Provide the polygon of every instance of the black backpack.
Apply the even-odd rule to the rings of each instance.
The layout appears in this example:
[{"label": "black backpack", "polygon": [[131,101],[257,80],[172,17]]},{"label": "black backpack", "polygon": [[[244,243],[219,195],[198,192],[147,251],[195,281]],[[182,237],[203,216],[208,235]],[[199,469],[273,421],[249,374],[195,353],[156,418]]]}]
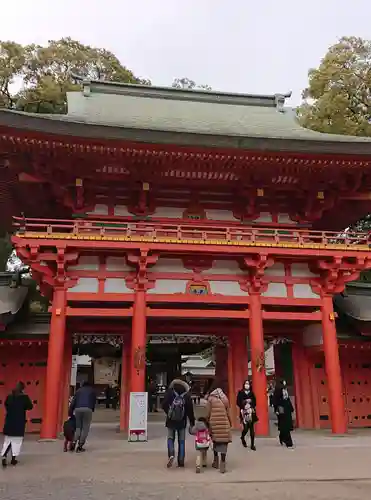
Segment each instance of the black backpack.
[{"label": "black backpack", "polygon": [[185,392],[181,394],[178,394],[175,390],[174,393],[174,398],[172,403],[170,406],[168,413],[168,417],[169,421],[174,422],[181,422],[184,420],[185,416]]}]

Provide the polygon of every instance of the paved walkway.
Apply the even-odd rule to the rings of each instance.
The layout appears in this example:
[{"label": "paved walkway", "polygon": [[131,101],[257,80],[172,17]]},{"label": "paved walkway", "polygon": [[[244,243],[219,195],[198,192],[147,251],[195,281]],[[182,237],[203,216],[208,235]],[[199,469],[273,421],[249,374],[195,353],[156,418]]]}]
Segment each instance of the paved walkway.
[{"label": "paved walkway", "polygon": [[[40,500],[48,498],[75,500],[88,497],[92,499],[113,498],[125,491],[125,498],[163,498],[176,499],[191,498],[195,500],[199,498],[217,500],[221,498],[236,499],[245,498],[248,491],[250,498],[263,498],[275,496],[275,500],[294,498],[307,499],[369,499],[371,490],[371,431],[361,431],[342,437],[333,437],[325,432],[298,432],[294,433],[296,448],[291,451],[279,446],[276,438],[257,438],[257,452],[243,449],[236,434],[230,447],[228,459],[228,474],[222,475],[211,468],[199,475],[194,474],[194,454],[192,436],[188,436],[186,468],[182,470],[175,468],[170,471],[166,469],[166,444],[162,416],[152,418],[149,427],[149,441],[145,443],[128,443],[116,430],[117,415],[112,418],[110,423],[94,423],[85,455],[68,454],[62,453],[62,441],[51,443],[39,443],[35,437],[27,438],[19,467],[0,471],[0,497],[9,500],[34,498]],[[104,420],[101,415],[97,420]]]}]

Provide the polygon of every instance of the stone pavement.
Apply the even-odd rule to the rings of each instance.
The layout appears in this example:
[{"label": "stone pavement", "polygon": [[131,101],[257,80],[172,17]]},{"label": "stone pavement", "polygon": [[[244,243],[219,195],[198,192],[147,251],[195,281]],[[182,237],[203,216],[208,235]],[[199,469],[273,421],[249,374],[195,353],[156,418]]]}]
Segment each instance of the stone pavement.
[{"label": "stone pavement", "polygon": [[51,443],[39,443],[35,437],[29,437],[26,441],[19,466],[0,471],[0,498],[5,500],[52,499],[110,499],[120,495],[127,499],[199,499],[208,500],[250,498],[262,499],[274,496],[276,500],[297,498],[301,500],[314,499],[369,499],[371,490],[371,431],[359,431],[343,437],[332,437],[328,432],[298,432],[294,433],[296,449],[288,450],[279,446],[276,438],[258,438],[257,443],[258,452],[242,449],[237,433],[230,447],[228,459],[228,472],[224,475],[210,468],[200,475],[194,473],[195,454],[191,435],[188,438],[186,468],[166,470],[166,443],[162,416],[152,417],[149,427],[149,441],[145,443],[129,443],[115,431],[118,415],[110,416],[111,422],[105,423],[101,413],[93,426],[86,453],[79,455],[62,453],[62,441]]}]

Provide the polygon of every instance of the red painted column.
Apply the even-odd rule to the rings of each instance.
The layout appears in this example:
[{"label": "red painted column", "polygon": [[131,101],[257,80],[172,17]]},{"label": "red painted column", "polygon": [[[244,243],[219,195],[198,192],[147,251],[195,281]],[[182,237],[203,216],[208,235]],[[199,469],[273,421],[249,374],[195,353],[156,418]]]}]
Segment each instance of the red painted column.
[{"label": "red painted column", "polygon": [[122,358],[121,381],[120,406],[120,432],[127,432],[128,428],[129,406],[130,382],[130,361],[131,349],[129,344],[124,342],[123,347]]},{"label": "red painted column", "polygon": [[215,345],[215,376],[216,380],[220,381],[220,380],[224,381],[228,381],[228,370],[227,366],[228,352],[228,347],[220,345]]},{"label": "red painted column", "polygon": [[130,378],[131,382],[131,392],[144,392],[146,387],[145,380],[145,372],[146,364],[145,366],[146,346],[146,299],[144,290],[138,290],[135,295],[133,312],[132,333],[131,360],[131,374]]},{"label": "red painted column", "polygon": [[250,315],[249,322],[250,330],[249,335],[251,354],[252,382],[257,402],[257,413],[259,420],[256,426],[256,431],[258,435],[269,435],[269,417],[268,410],[267,387],[267,382],[264,359],[265,360],[264,338],[262,312],[260,294],[252,293],[250,296]]},{"label": "red painted column", "polygon": [[237,353],[239,365],[239,374],[237,384],[237,389],[240,390],[244,382],[248,377],[248,362],[247,341],[246,336],[242,333],[237,336],[238,342],[238,346]]},{"label": "red painted column", "polygon": [[69,402],[70,390],[71,379],[72,361],[72,336],[67,333],[65,340],[64,352],[63,367],[63,375],[61,381],[61,393],[60,410],[58,430],[62,430],[63,423],[68,417]]},{"label": "red painted column", "polygon": [[43,419],[41,429],[41,439],[56,439],[58,425],[60,400],[62,396],[61,391],[61,381],[63,374],[63,367],[66,325],[66,291],[62,288],[56,288],[54,291],[48,348],[48,355],[46,375],[45,397],[44,400]]},{"label": "red painted column", "polygon": [[323,343],[325,358],[325,364],[328,384],[330,413],[331,417],[332,432],[335,434],[342,434],[346,432],[347,428],[341,373],[337,337],[333,307],[332,297],[328,295],[324,295],[322,299],[322,315]]},{"label": "red painted column", "polygon": [[235,387],[235,379],[234,381],[235,370],[234,365],[236,364],[236,360],[234,357],[234,346],[235,338],[233,335],[229,335],[228,356],[228,397],[230,404],[230,409],[232,422],[234,423],[233,427],[236,427],[237,415],[235,400],[236,400]]},{"label": "red painted column", "polygon": [[301,350],[298,341],[295,341],[292,345],[292,358],[294,377],[295,408],[296,418],[296,426],[299,428],[303,428],[303,418],[304,416],[302,400],[303,386],[303,382],[304,382],[301,378],[300,364],[301,362]]}]

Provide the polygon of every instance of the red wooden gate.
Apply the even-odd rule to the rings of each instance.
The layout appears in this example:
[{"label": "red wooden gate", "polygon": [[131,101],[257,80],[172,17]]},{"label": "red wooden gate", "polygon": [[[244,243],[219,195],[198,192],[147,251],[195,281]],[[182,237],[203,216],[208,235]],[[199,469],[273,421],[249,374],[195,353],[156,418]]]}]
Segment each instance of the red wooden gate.
[{"label": "red wooden gate", "polygon": [[[341,353],[341,369],[342,373],[345,403],[349,428],[361,427],[371,427],[371,351],[360,352],[357,348],[351,351]],[[313,392],[313,399],[316,398],[318,402],[318,410],[315,410],[315,419],[319,423],[319,427],[327,429],[330,425],[330,412],[328,400],[328,396],[327,379],[325,371],[324,353],[318,353],[311,358],[311,373]]]},{"label": "red wooden gate", "polygon": [[32,411],[28,412],[26,432],[39,432],[42,416],[43,408],[44,386],[46,371],[47,349],[47,343],[32,343],[24,342],[11,345],[8,344],[0,345],[0,430],[3,426],[5,411],[4,404],[7,396],[15,386],[18,381],[24,382],[26,386],[25,392],[29,395],[33,403],[34,407]]}]

